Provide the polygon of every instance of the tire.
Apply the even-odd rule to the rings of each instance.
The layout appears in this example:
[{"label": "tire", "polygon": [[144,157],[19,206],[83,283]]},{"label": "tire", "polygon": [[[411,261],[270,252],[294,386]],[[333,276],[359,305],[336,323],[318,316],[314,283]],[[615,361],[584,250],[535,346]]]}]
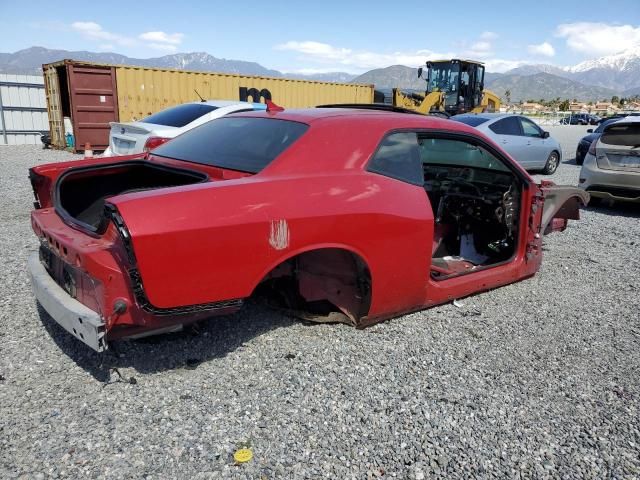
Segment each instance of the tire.
[{"label": "tire", "polygon": [[580,166],[583,165],[586,154],[585,155],[581,155],[577,152],[576,151],[575,161],[576,165]]},{"label": "tire", "polygon": [[546,163],[542,173],[546,175],[552,175],[556,171],[560,161],[559,155],[557,151],[552,151],[549,156]]}]

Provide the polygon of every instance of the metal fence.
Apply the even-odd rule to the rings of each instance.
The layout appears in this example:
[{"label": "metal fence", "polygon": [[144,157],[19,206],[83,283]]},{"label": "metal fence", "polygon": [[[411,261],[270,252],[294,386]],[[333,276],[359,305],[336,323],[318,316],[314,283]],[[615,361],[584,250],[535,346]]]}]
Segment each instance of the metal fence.
[{"label": "metal fence", "polygon": [[33,144],[40,144],[40,134],[49,131],[43,76],[0,74],[0,145]]},{"label": "metal fence", "polygon": [[557,111],[535,112],[521,109],[517,108],[510,108],[504,113],[523,115],[533,120],[540,125],[550,126],[568,123],[568,119],[570,119],[573,113],[569,111]]}]

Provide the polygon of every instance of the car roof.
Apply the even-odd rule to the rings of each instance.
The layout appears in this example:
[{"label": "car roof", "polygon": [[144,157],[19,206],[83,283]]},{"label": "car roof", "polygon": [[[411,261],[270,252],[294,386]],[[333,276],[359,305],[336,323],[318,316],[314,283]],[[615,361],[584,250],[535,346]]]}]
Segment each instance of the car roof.
[{"label": "car roof", "polygon": [[615,121],[613,121],[606,126],[608,126],[614,124],[636,123],[640,123],[640,116],[633,116],[629,116],[620,118],[621,119],[610,119]]},{"label": "car roof", "polygon": [[245,112],[234,114],[234,116],[263,117],[294,121],[310,124],[329,121],[336,122],[374,122],[378,124],[385,124],[385,128],[415,128],[452,130],[471,133],[477,135],[477,130],[462,123],[440,117],[382,110],[337,107],[325,108],[287,109],[280,111],[263,111]]},{"label": "car roof", "polygon": [[495,120],[508,117],[523,116],[523,115],[512,113],[488,112],[486,113],[468,113],[455,115],[454,117],[462,118],[463,117],[473,117],[484,118],[488,120]]}]

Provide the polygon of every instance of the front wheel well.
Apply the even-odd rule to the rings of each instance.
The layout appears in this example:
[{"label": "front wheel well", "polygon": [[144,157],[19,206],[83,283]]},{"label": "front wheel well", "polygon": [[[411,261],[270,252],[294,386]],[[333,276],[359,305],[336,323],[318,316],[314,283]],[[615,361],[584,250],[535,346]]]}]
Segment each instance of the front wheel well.
[{"label": "front wheel well", "polygon": [[252,296],[266,297],[269,303],[288,309],[301,318],[320,322],[341,321],[358,325],[361,319],[368,314],[371,302],[372,279],[369,268],[360,255],[343,248],[321,248],[302,253],[283,261],[274,268],[263,278],[254,291]]}]

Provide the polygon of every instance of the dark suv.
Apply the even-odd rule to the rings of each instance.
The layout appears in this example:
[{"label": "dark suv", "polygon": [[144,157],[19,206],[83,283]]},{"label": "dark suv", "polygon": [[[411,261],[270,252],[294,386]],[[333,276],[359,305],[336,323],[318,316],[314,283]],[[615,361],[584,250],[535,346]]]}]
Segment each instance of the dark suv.
[{"label": "dark suv", "polygon": [[594,115],[589,114],[585,113],[579,113],[575,114],[572,114],[568,116],[561,119],[560,124],[579,125],[595,125],[599,122],[600,118]]}]

